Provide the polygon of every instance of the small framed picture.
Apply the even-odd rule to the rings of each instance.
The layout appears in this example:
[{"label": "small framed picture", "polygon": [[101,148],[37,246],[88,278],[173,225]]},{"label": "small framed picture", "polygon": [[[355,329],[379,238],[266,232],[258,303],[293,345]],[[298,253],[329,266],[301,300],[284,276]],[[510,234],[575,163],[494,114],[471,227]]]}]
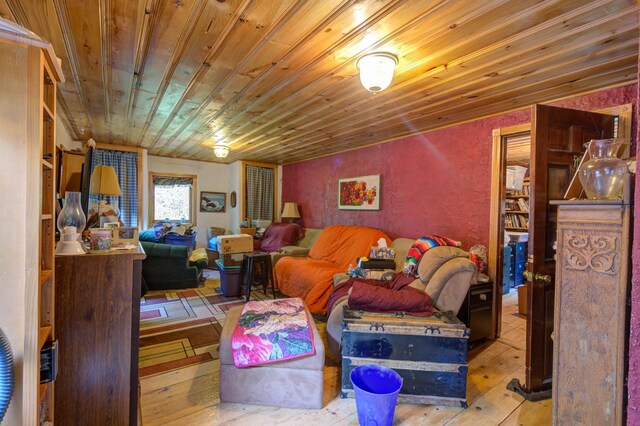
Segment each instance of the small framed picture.
[{"label": "small framed picture", "polygon": [[106,216],[100,216],[100,227],[103,228],[111,228],[118,227],[119,225],[119,220],[117,216],[110,216],[104,215]]},{"label": "small framed picture", "polygon": [[371,175],[349,178],[339,179],[338,184],[338,208],[342,210],[380,210],[380,175]]},{"label": "small framed picture", "polygon": [[137,227],[114,227],[113,230],[113,240],[112,245],[120,246],[125,245],[135,245],[137,246],[139,238],[139,232]]},{"label": "small framed picture", "polygon": [[114,222],[105,222],[104,224],[104,228],[108,229],[112,229],[117,228],[119,227],[119,223],[116,221]]},{"label": "small framed picture", "polygon": [[226,212],[226,193],[216,192],[210,192],[200,191],[200,212]]}]

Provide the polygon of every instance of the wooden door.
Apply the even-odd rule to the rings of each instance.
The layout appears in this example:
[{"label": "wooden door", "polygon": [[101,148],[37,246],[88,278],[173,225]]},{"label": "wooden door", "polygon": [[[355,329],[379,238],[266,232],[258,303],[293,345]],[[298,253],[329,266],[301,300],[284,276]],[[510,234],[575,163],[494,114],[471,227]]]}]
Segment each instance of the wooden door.
[{"label": "wooden door", "polygon": [[529,282],[527,329],[527,348],[524,392],[529,394],[551,389],[553,352],[551,336],[554,318],[554,295],[555,255],[554,244],[556,239],[557,207],[549,204],[549,200],[562,199],[575,172],[576,158],[581,158],[584,151],[584,144],[590,140],[612,137],[615,123],[615,116],[541,105],[534,105],[532,112],[530,218],[528,271],[527,278]]}]

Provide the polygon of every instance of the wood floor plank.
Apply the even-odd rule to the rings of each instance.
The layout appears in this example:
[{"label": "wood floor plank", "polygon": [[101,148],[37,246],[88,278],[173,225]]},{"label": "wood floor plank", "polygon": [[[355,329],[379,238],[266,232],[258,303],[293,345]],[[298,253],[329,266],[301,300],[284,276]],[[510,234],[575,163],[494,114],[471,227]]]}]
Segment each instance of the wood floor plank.
[{"label": "wood floor plank", "polygon": [[[219,360],[215,359],[208,362],[141,378],[143,421],[145,425],[273,425],[358,425],[355,399],[340,399],[341,381],[341,368],[339,363],[327,356],[324,372],[323,408],[319,410],[306,410],[224,403],[219,402]],[[517,295],[514,290],[503,298],[503,334],[499,340],[479,343],[469,351],[468,358],[467,398],[470,405],[467,409],[429,405],[399,404],[396,409],[393,425],[506,425],[550,425],[550,400],[532,404],[506,389],[506,384],[514,377],[524,379],[525,343],[526,318],[517,314]]]},{"label": "wood floor plank", "polygon": [[210,361],[193,365],[187,367],[169,371],[154,375],[141,378],[141,385],[144,393],[148,393],[163,388],[185,381],[191,380],[197,377],[218,372],[220,368],[219,360],[212,360]]},{"label": "wood floor plank", "polygon": [[510,374],[503,380],[484,393],[478,398],[466,409],[451,419],[446,425],[449,426],[459,426],[466,425],[470,426],[485,425],[497,425],[507,418],[517,407],[523,403],[524,399],[515,393],[506,389],[506,385],[510,381],[512,377],[524,378],[524,364]]},{"label": "wood floor plank", "polygon": [[552,402],[551,399],[537,402],[530,402],[526,401],[510,414],[499,426],[540,426],[551,425],[552,421],[551,416],[551,408]]}]

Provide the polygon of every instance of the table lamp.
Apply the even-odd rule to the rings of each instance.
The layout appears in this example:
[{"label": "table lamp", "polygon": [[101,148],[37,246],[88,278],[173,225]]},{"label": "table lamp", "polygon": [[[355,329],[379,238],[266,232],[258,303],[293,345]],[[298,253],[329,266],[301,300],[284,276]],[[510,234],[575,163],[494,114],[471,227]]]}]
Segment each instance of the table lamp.
[{"label": "table lamp", "polygon": [[116,175],[115,170],[112,166],[98,165],[95,168],[91,176],[90,185],[90,192],[101,196],[98,206],[98,216],[102,216],[106,203],[104,196],[121,196],[122,194],[120,186]]},{"label": "table lamp", "polygon": [[293,223],[293,219],[296,219],[301,217],[296,203],[292,202],[286,202],[282,211],[281,216],[282,219],[290,219],[290,222]]}]

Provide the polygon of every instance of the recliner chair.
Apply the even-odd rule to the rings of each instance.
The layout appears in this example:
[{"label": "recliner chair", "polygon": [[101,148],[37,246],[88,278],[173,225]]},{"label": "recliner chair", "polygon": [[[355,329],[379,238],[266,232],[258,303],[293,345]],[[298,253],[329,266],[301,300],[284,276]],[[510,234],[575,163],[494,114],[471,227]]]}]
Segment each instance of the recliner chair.
[{"label": "recliner chair", "polygon": [[[477,271],[475,264],[469,258],[469,253],[455,247],[443,246],[432,248],[425,253],[420,260],[418,267],[418,277],[410,286],[426,292],[430,297],[434,306],[441,311],[451,311],[457,315]],[[335,302],[328,317],[326,329],[329,349],[337,356],[341,356],[341,346],[343,311],[344,306],[348,304],[348,298],[344,297]],[[391,247],[395,249],[396,271],[402,270],[404,259],[409,249],[415,240],[404,238],[398,238],[392,242]],[[339,274],[334,279],[334,286],[348,278],[345,274]]]}]

